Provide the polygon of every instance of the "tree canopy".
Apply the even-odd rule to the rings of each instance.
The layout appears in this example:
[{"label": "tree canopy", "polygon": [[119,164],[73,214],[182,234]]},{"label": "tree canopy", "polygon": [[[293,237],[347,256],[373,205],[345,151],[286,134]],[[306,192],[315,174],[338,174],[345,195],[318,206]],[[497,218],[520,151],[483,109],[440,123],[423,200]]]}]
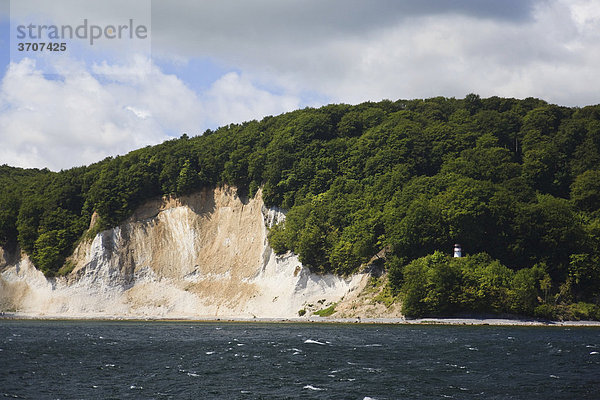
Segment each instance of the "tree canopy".
[{"label": "tree canopy", "polygon": [[[341,104],[299,110],[274,117],[225,126],[192,137],[188,135],[87,166],[58,172],[0,167],[0,246],[14,248],[19,245],[48,276],[56,275],[88,227],[93,211],[100,216],[95,232],[122,223],[144,200],[163,195],[179,195],[225,184],[236,186],[241,196],[253,196],[262,187],[265,204],[289,210],[286,221],[270,230],[269,241],[278,254],[291,250],[313,271],[350,274],[384,249],[393,289],[400,292],[403,284],[424,269],[413,263],[436,252],[449,253],[454,243],[461,243],[468,254],[484,254],[481,268],[507,268],[498,279],[514,282],[505,289],[516,297],[516,282],[545,281],[556,301],[599,303],[600,215],[600,106],[569,108],[550,104],[538,99],[483,98],[471,93],[463,99],[446,98],[369,102],[353,106]],[[449,262],[442,281],[449,283],[460,268]],[[425,264],[435,271],[441,261],[427,260]],[[440,299],[439,312],[454,300]],[[502,310],[518,310],[514,304]]]}]

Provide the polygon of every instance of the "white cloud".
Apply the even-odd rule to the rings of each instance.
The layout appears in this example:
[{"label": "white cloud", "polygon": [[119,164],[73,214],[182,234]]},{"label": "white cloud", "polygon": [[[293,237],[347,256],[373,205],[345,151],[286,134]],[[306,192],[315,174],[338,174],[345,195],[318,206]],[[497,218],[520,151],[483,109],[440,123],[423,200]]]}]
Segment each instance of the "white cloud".
[{"label": "white cloud", "polygon": [[535,96],[566,105],[581,105],[598,102],[597,88],[600,84],[600,76],[596,73],[600,51],[600,6],[597,0],[478,1],[473,0],[443,1],[430,0],[419,2],[378,0],[373,2],[337,1],[278,2],[265,0],[232,4],[226,0],[216,3],[179,0],[174,2],[159,3],[154,7],[153,32],[154,51],[161,54],[170,53],[189,57],[210,56],[242,71],[248,79],[270,83],[292,92],[315,92],[332,101],[353,103],[368,100],[424,97],[441,95],[461,97],[470,92],[513,97]]},{"label": "white cloud", "polygon": [[59,74],[59,79],[49,79],[36,69],[34,61],[26,59],[19,63],[11,64],[0,85],[0,163],[18,166],[60,169],[89,163],[151,144],[159,143],[173,135],[200,133],[207,127],[280,113],[298,107],[299,101],[289,96],[278,96],[257,88],[248,80],[237,74],[229,74],[222,77],[205,93],[198,94],[192,91],[177,76],[165,74],[152,64],[148,74],[135,73],[140,70],[148,70],[147,60],[136,59],[127,65],[114,65],[104,64],[93,68],[94,73],[90,73],[82,64],[73,63]]},{"label": "white cloud", "polygon": [[125,109],[132,112],[135,115],[139,118],[142,119],[146,119],[151,116],[151,113],[149,112],[150,111],[137,109],[131,106],[126,106]]},{"label": "white cloud", "polygon": [[[72,69],[57,80],[48,79],[37,70],[33,61],[24,60],[17,64],[11,64],[2,82],[0,95],[0,162],[27,167],[46,167],[56,169],[85,164],[151,143],[157,143],[167,137],[155,120],[142,120],[127,110],[127,107],[152,110],[151,99],[147,98],[145,84],[126,86],[119,82],[104,84],[80,66]],[[190,101],[195,101],[186,92],[173,88],[168,97],[187,96]],[[155,71],[151,78],[159,82],[170,78]],[[185,121],[173,121],[175,130]]]},{"label": "white cloud", "polygon": [[275,115],[298,108],[300,104],[298,97],[291,95],[276,95],[266,90],[257,88],[248,78],[233,72],[224,75],[213,84],[203,98],[206,112],[210,116],[212,125],[222,125],[230,123],[237,123],[270,115]]},{"label": "white cloud", "polygon": [[[596,71],[600,61],[600,43],[597,26],[591,30],[591,19],[577,21],[571,17],[571,3],[554,2],[541,4],[532,12],[533,19],[526,23],[498,20],[478,19],[463,15],[423,16],[376,33],[370,37],[331,45],[331,49],[320,59],[329,65],[329,70],[344,71],[335,77],[329,76],[317,84],[335,99],[354,102],[382,98],[410,98],[442,95],[461,97],[470,92],[475,92],[485,96],[497,95],[511,97],[540,97],[552,102],[568,105],[581,105],[599,102],[596,88],[600,86],[600,76]],[[297,75],[303,75],[303,70],[299,70]]]}]

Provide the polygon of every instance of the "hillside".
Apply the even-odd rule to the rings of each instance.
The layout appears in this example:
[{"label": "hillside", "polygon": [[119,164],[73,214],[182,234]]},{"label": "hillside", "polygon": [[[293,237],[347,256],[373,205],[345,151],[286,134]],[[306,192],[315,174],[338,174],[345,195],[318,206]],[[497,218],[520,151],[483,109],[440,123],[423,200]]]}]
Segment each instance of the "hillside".
[{"label": "hillside", "polygon": [[0,275],[0,311],[9,311],[28,316],[70,318],[263,318],[283,318],[298,317],[298,311],[313,307],[326,307],[364,286],[365,274],[346,279],[332,275],[317,275],[304,268],[294,254],[277,258],[267,244],[267,227],[285,217],[280,211],[265,209],[260,191],[251,201],[243,202],[234,189],[226,187],[221,189],[205,190],[178,198],[167,197],[146,202],[129,218],[118,226],[81,241],[68,261],[74,269],[68,276],[48,279],[34,267],[26,256],[5,268]]},{"label": "hillside", "polygon": [[[186,136],[88,166],[57,172],[0,167],[0,245],[9,253],[20,247],[46,276],[66,275],[76,266],[66,260],[80,241],[125,222],[140,205],[162,196],[181,196],[225,185],[236,187],[241,198],[253,198],[261,188],[265,204],[289,210],[286,221],[270,230],[269,245],[280,255],[291,249],[312,272],[351,275],[378,253],[384,256],[377,261],[389,272],[388,296],[402,298],[405,314],[412,316],[478,311],[507,312],[558,318],[600,318],[600,106],[568,109],[531,98],[521,100],[469,95],[464,99],[401,100],[306,109],[236,125],[230,125],[192,137]],[[453,259],[448,257],[454,243],[461,243],[468,257]],[[86,232],[95,211],[94,228]]]}]

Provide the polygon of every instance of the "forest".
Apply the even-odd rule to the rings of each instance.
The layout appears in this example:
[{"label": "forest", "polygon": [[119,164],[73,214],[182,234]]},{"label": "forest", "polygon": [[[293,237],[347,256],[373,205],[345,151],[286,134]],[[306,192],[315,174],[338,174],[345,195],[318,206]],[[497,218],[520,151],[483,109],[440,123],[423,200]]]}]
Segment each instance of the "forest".
[{"label": "forest", "polygon": [[[508,313],[554,319],[600,319],[600,106],[562,107],[539,99],[485,98],[470,93],[463,99],[441,98],[371,102],[356,105],[334,104],[318,108],[307,108],[276,116],[192,134],[92,164],[58,172],[0,166],[0,246],[10,251],[23,250],[47,277],[65,275],[73,268],[66,260],[80,240],[122,223],[146,200],[160,196],[190,194],[204,187],[235,186],[242,198],[253,197],[261,188],[265,204],[287,210],[286,221],[270,229],[269,241],[276,253],[295,252],[305,266],[318,273],[352,274],[371,261],[387,271],[389,293],[401,301],[408,317],[452,315],[458,313]],[[454,243],[461,243],[466,257],[450,257]],[[95,226],[89,227],[93,212],[99,216]]]}]

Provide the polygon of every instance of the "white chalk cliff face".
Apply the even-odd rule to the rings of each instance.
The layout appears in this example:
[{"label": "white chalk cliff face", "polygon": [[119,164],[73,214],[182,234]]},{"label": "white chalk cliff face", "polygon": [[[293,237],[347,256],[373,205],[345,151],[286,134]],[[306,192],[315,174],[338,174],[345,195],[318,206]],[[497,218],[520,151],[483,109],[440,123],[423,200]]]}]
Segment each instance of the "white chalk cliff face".
[{"label": "white chalk cliff face", "polygon": [[298,317],[298,311],[308,304],[326,304],[339,301],[343,297],[360,290],[366,281],[365,274],[346,279],[330,275],[315,275],[302,266],[295,255],[276,256],[267,243],[267,227],[285,217],[282,212],[264,207],[261,192],[244,204],[231,187],[205,191],[178,199],[155,200],[143,206],[123,225],[100,233],[92,240],[81,242],[71,258],[77,267],[66,277],[46,279],[24,254],[19,260],[10,260],[0,248],[0,310],[17,312],[33,316],[73,317],[188,318],[266,317],[279,318]]}]

